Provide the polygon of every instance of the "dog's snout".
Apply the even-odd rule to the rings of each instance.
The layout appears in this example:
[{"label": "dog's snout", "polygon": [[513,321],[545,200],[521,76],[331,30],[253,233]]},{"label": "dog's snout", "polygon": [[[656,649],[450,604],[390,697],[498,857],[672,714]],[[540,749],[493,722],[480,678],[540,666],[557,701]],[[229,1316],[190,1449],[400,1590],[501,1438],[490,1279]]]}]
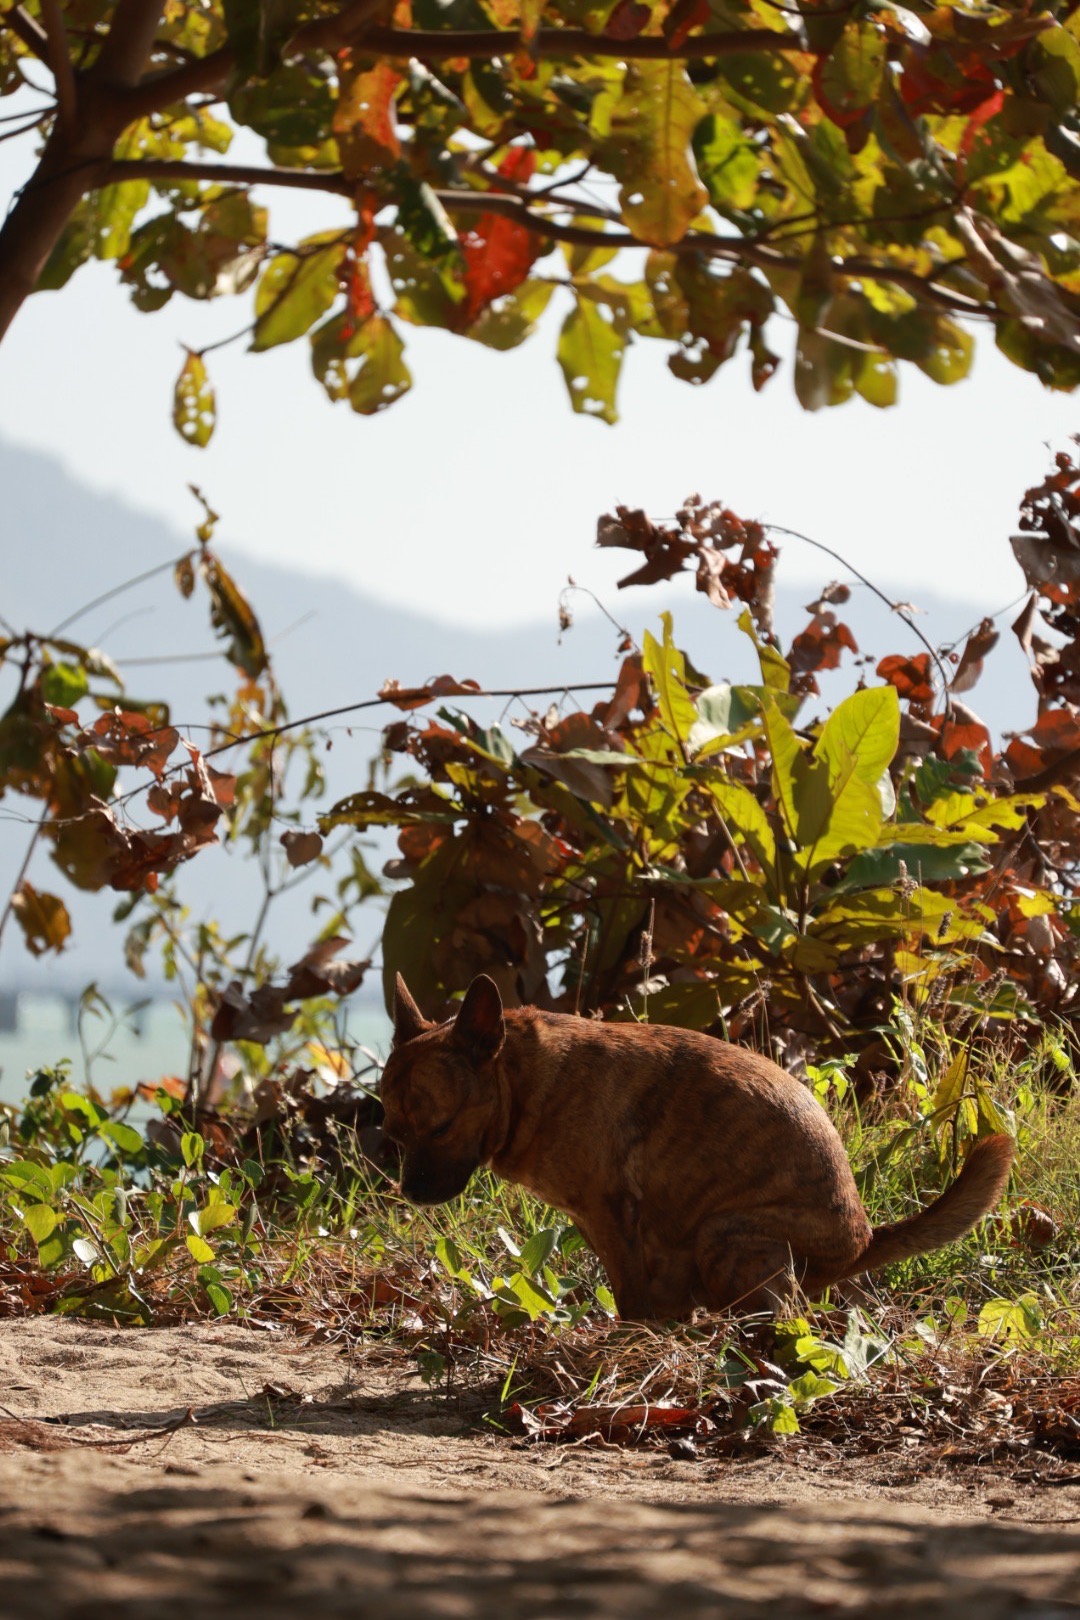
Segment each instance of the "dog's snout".
[{"label": "dog's snout", "polygon": [[407,1152],[400,1183],[402,1195],[412,1202],[423,1205],[443,1203],[459,1195],[465,1188],[475,1166],[471,1164],[440,1165],[424,1159],[411,1156]]}]

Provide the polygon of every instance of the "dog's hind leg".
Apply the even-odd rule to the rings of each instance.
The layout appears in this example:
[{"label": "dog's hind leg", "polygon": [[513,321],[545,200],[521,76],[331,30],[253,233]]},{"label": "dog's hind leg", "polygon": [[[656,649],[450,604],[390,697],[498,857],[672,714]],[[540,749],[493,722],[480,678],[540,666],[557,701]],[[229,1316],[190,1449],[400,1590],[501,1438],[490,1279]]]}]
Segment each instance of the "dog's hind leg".
[{"label": "dog's hind leg", "polygon": [[713,1311],[733,1311],[742,1314],[777,1313],[790,1303],[796,1291],[799,1277],[789,1246],[766,1233],[750,1219],[737,1217],[719,1217],[707,1222],[698,1233],[696,1249],[700,1286],[695,1292],[700,1304]]}]

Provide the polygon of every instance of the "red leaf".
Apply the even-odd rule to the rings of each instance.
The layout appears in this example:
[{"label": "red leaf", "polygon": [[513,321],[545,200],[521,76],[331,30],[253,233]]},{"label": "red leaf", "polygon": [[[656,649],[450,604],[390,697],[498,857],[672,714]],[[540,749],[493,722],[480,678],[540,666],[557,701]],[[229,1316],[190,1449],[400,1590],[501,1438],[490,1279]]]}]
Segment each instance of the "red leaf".
[{"label": "red leaf", "polygon": [[916,705],[924,705],[933,700],[933,690],[930,678],[930,657],[928,652],[910,656],[891,655],[884,658],[878,663],[876,673],[896,689],[900,697]]},{"label": "red leaf", "polygon": [[[635,0],[619,0],[609,16],[604,31],[605,37],[617,40],[629,40],[639,36],[651,19],[652,11],[648,6],[640,4]],[[700,8],[703,19],[707,12],[707,0],[694,0],[695,7]],[[689,23],[686,32],[695,24]],[[682,43],[681,39],[674,43]]]},{"label": "red leaf", "polygon": [[980,130],[1001,111],[1005,99],[1003,90],[999,88],[977,106],[971,114],[958,148],[958,155],[961,160],[961,170],[965,166],[973,148],[975,140]]},{"label": "red leaf", "polygon": [[710,14],[708,0],[676,0],[663,23],[663,33],[673,51],[677,51],[684,43],[693,30],[704,25],[708,21]]},{"label": "red leaf", "polygon": [[799,684],[794,690],[801,692],[818,692],[818,686],[814,677],[817,671],[835,669],[839,667],[842,652],[845,648],[857,654],[858,646],[848,625],[838,620],[832,610],[825,609],[813,618],[805,630],[794,638],[788,657],[791,669]]},{"label": "red leaf", "polygon": [[[500,214],[486,213],[480,216],[474,228],[462,237],[461,248],[465,263],[464,279],[466,296],[457,313],[456,326],[467,329],[490,304],[522,284],[543,247],[542,239],[521,226],[517,221]],[[499,175],[522,186],[526,186],[535,171],[536,157],[532,147],[512,147],[499,166]]]},{"label": "red leaf", "polygon": [[979,756],[980,765],[985,776],[989,776],[993,766],[993,753],[990,736],[987,728],[980,720],[962,705],[954,704],[952,717],[943,721],[940,734],[939,746],[941,753],[946,760],[951,760],[964,750],[971,750]]}]

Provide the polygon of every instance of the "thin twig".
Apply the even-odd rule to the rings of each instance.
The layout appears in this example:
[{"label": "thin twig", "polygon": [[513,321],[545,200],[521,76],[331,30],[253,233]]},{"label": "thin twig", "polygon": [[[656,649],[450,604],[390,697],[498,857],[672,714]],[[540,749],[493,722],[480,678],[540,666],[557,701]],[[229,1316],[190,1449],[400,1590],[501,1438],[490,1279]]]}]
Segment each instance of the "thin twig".
[{"label": "thin twig", "polygon": [[929,653],[941,677],[947,718],[951,715],[952,705],[949,678],[938,652],[900,603],[894,601],[836,550],[800,532],[778,525],[770,523],[765,526],[773,533],[797,539],[830,556],[856,578],[905,623]]},{"label": "thin twig", "polygon": [[9,918],[13,913],[15,899],[23,884],[38,842],[48,817],[42,816],[36,823],[21,865],[0,917],[0,942],[2,942],[4,931]]},{"label": "thin twig", "polygon": [[121,594],[168,570],[174,570],[182,562],[196,554],[196,548],[190,548],[180,556],[165,561],[109,589],[77,609],[60,622],[43,640],[53,640],[72,624],[89,612]]}]

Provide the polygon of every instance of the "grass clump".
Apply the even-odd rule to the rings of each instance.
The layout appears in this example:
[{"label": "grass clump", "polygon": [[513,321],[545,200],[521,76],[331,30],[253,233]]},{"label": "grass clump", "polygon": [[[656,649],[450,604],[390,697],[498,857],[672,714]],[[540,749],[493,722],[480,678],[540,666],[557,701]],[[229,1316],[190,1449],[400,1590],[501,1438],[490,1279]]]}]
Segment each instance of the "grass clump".
[{"label": "grass clump", "polygon": [[620,1324],[602,1270],[568,1219],[483,1172],[453,1204],[425,1211],[402,1202],[378,1144],[372,1070],[350,1071],[328,1092],[309,1079],[234,1108],[190,1119],[184,1099],[165,1086],[110,1097],[74,1085],[66,1063],[34,1075],[26,1099],[0,1119],[0,1315],[47,1310],[148,1327],[212,1316],[276,1323],[392,1358],[450,1396],[464,1393],[494,1426],[538,1440],[662,1444],[736,1452],[777,1441],[878,1450],[917,1439],[945,1458],[969,1460],[1041,1450],[1062,1457],[1080,1455],[1080,1097],[1065,1036],[1052,1030],[1018,1062],[991,1040],[957,1040],[942,1025],[914,1024],[901,1007],[889,1033],[900,1067],[891,1087],[856,1099],[846,1064],[808,1068],[807,1079],[840,1126],[873,1222],[899,1219],[944,1187],[978,1135],[1007,1129],[1018,1142],[1017,1168],[1003,1208],[960,1243],[861,1282],[843,1297],[804,1301],[787,1322],[701,1318],[675,1326]]}]

